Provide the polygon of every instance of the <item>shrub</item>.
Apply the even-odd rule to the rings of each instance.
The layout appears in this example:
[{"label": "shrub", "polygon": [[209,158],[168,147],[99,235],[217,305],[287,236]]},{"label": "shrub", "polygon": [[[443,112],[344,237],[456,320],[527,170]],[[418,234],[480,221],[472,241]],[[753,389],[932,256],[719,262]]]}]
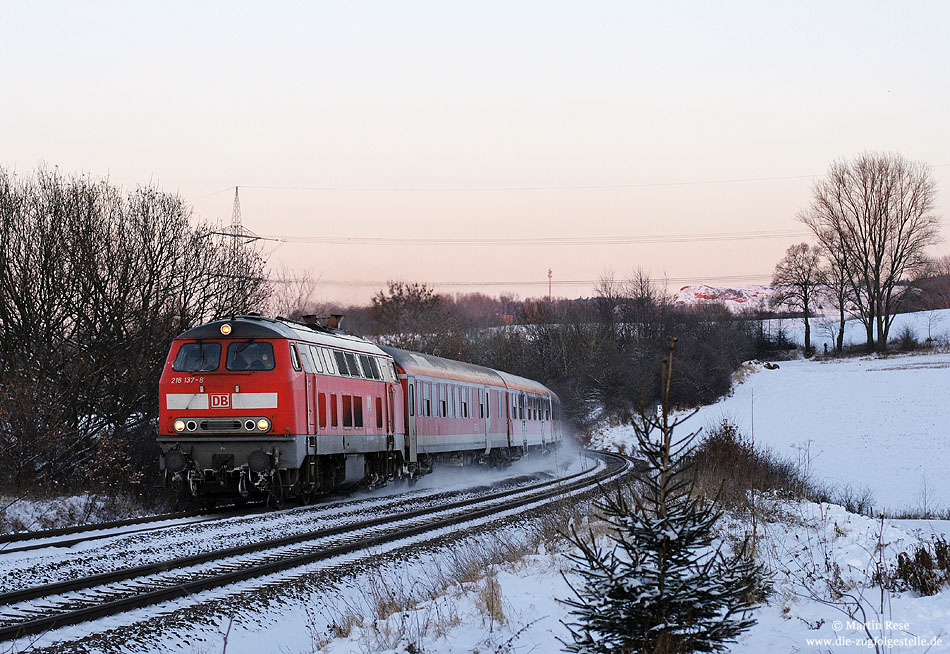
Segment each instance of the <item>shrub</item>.
[{"label": "shrub", "polygon": [[909,552],[902,552],[898,554],[896,566],[893,572],[893,580],[891,585],[897,588],[909,588],[924,596],[931,596],[936,594],[945,586],[950,585],[950,544],[943,537],[939,537],[931,543],[922,543]]}]

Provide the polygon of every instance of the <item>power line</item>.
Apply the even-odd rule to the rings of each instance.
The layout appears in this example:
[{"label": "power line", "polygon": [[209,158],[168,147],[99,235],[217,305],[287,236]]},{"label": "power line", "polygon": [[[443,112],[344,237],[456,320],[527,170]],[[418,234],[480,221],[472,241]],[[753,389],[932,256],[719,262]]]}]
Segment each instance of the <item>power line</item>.
[{"label": "power line", "polygon": [[783,176],[734,178],[707,180],[590,185],[548,185],[526,186],[465,186],[443,187],[426,186],[414,187],[352,186],[290,186],[248,185],[243,188],[258,190],[336,192],[508,192],[535,191],[588,190],[602,190],[684,186],[693,185],[706,185],[805,179],[810,179],[825,173]]},{"label": "power line", "polygon": [[[701,276],[683,277],[667,277],[648,280],[657,283],[667,282],[674,283],[716,283],[764,281],[768,283],[771,279],[771,274],[751,274],[744,275]],[[436,287],[494,287],[515,286],[519,287],[536,286],[546,286],[549,282],[545,279],[540,280],[502,281],[493,280],[489,281],[426,281],[428,285]],[[317,284],[333,286],[366,287],[385,287],[389,281],[371,280],[342,280],[320,279]],[[565,286],[569,287],[592,286],[599,284],[602,280],[556,280],[551,282],[553,286]],[[270,279],[275,283],[289,283],[300,280],[290,280]]]},{"label": "power line", "polygon": [[493,247],[516,246],[591,246],[728,241],[800,238],[806,237],[811,233],[805,230],[758,230],[753,231],[627,236],[590,236],[490,238],[476,237],[446,238],[440,237],[411,238],[403,237],[360,237],[326,236],[264,235],[260,239],[282,242],[329,245],[392,246],[486,246]]},{"label": "power line", "polygon": [[[243,185],[242,188],[257,190],[332,192],[507,192],[540,191],[636,189],[641,188],[726,184],[809,179],[824,177],[827,173],[814,173],[794,175],[734,178],[719,179],[615,184],[589,185],[547,185],[525,186],[464,186],[444,187],[430,186],[408,187],[360,186],[319,186],[295,185],[291,186],[273,185]],[[228,191],[233,187],[230,186],[187,200],[193,202]],[[943,163],[930,166],[934,168],[948,167],[950,163]]]}]

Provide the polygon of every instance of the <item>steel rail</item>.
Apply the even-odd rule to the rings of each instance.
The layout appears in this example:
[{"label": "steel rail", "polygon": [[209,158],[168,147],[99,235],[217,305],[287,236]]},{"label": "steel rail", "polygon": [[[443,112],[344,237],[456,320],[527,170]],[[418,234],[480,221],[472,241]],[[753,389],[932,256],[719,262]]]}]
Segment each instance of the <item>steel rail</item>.
[{"label": "steel rail", "polygon": [[367,529],[389,523],[411,520],[423,516],[447,513],[464,507],[489,503],[514,496],[520,496],[501,503],[377,535],[327,547],[316,546],[313,551],[285,556],[254,565],[243,566],[204,578],[176,582],[165,587],[127,597],[76,609],[63,611],[0,627],[0,641],[6,641],[68,625],[75,624],[184,596],[197,592],[265,575],[417,535],[429,531],[473,520],[585,488],[593,488],[609,478],[631,471],[629,460],[618,455],[593,453],[602,459],[613,458],[617,466],[608,466],[593,475],[586,471],[524,487],[370,520],[222,550],[130,568],[88,577],[0,594],[0,604],[10,604],[30,599],[49,597],[71,591],[91,589],[107,584],[185,568],[215,560],[223,561],[238,555],[266,551],[275,548]]}]

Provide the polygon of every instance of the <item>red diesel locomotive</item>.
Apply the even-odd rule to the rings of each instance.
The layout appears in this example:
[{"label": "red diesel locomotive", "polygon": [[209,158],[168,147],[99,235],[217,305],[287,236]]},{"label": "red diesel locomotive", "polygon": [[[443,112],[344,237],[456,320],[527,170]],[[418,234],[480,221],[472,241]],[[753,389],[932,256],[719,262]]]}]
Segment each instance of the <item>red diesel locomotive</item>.
[{"label": "red diesel locomotive", "polygon": [[189,496],[213,501],[220,497],[261,497],[278,502],[287,497],[308,498],[340,486],[358,484],[374,487],[396,479],[410,479],[431,471],[435,462],[503,464],[533,450],[544,451],[561,443],[560,405],[556,395],[538,382],[488,368],[374,344],[334,328],[250,315],[214,321],[182,333],[172,344],[160,381],[159,441],[162,453],[160,462],[167,484],[179,487]]}]

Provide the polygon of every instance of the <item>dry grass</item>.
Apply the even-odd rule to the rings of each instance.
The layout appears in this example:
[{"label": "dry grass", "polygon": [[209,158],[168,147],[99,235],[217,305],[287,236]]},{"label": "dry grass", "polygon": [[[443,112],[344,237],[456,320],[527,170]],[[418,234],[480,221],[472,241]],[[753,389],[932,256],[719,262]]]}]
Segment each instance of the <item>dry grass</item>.
[{"label": "dry grass", "polygon": [[308,628],[314,653],[323,651],[334,638],[356,638],[362,651],[371,652],[395,649],[407,652],[423,652],[426,644],[443,637],[461,622],[459,611],[466,598],[477,611],[491,635],[503,628],[515,632],[504,647],[495,642],[493,651],[509,651],[513,642],[530,624],[515,628],[499,577],[500,572],[515,572],[525,567],[528,555],[550,554],[552,565],[564,565],[558,553],[570,546],[563,535],[573,528],[598,535],[604,532],[604,525],[590,514],[591,500],[575,500],[554,501],[534,518],[526,529],[487,532],[475,537],[460,540],[447,547],[426,566],[426,575],[420,579],[408,566],[402,569],[377,568],[361,579],[357,588],[334,605],[310,616]]}]

